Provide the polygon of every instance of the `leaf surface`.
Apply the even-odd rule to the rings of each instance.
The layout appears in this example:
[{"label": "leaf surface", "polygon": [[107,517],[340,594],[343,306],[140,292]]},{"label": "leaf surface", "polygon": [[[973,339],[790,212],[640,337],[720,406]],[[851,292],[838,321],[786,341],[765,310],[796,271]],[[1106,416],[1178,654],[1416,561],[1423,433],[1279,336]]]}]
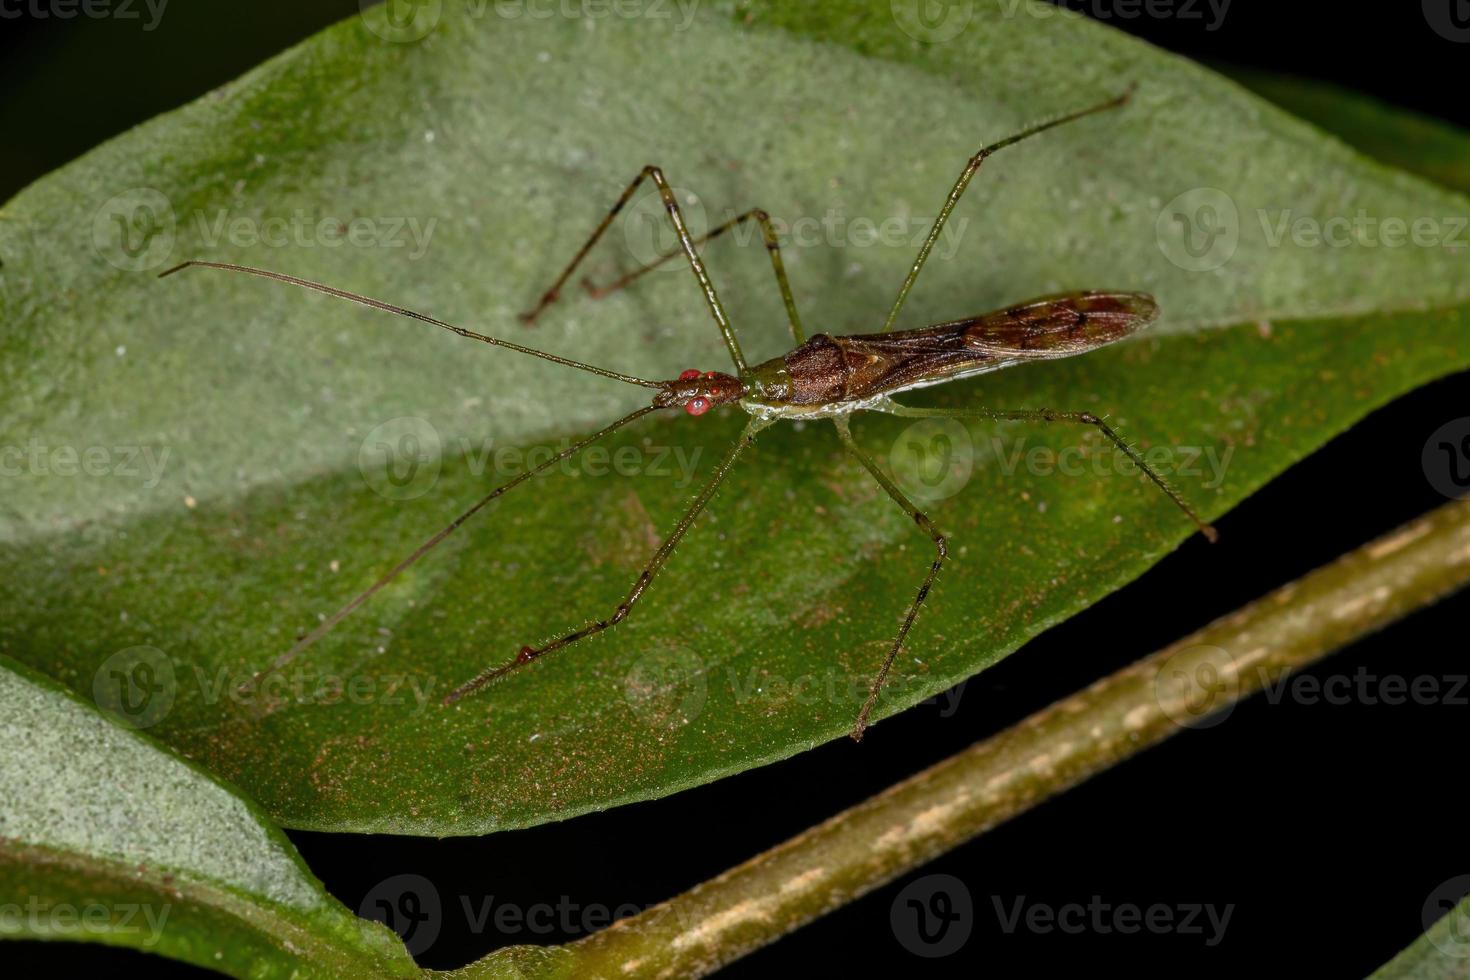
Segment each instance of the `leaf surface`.
[{"label": "leaf surface", "polygon": [[[979,145],[1139,83],[1133,104],[1002,151],[983,166],[900,318],[901,327],[965,316],[1065,289],[1132,289],[1156,295],[1164,316],[1140,341],[920,392],[914,403],[1104,412],[1207,516],[1217,516],[1379,404],[1470,361],[1465,198],[1377,164],[1211,73],[1096,24],[1037,5],[979,5],[953,38],[875,3],[700,7],[694,18],[511,18],[446,4],[420,40],[391,43],[380,7],[317,36],[209,97],[143,126],[37,183],[0,210],[0,445],[6,446],[0,649],[81,691],[147,661],[168,704],[131,692],[149,732],[246,790],[287,826],[458,835],[538,823],[709,782],[846,734],[933,550],[821,423],[764,432],[626,623],[443,710],[442,694],[523,645],[610,614],[741,425],[733,411],[649,420],[496,503],[251,698],[235,688],[495,484],[645,400],[645,392],[277,284],[205,270],[158,282],[165,266],[189,257],[257,264],[371,294],[501,337],[650,378],[727,365],[692,278],[675,263],[626,292],[595,303],[571,289],[533,330],[516,322],[641,165],[663,166],[697,230],[758,204],[779,219],[789,269],[809,331],[876,330],[954,176]],[[1191,534],[1188,522],[1091,434],[1061,425],[926,425],[862,415],[853,431],[928,507],[952,554],[878,708],[881,717],[941,692],[1139,575]],[[731,235],[704,251],[752,362],[791,345],[759,237]],[[657,252],[662,209],[644,195],[616,223],[588,269],[603,281]],[[1357,215],[1431,224],[1435,243],[1369,244],[1351,222]],[[1302,220],[1336,236],[1330,244],[1294,231]]]}]

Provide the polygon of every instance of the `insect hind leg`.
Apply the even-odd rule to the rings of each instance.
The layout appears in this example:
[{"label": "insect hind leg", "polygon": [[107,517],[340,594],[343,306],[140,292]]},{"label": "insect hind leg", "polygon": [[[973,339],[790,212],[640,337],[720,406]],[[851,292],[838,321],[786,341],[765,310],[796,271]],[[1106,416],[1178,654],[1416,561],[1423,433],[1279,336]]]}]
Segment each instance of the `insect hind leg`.
[{"label": "insect hind leg", "polygon": [[771,423],[752,419],[718,465],[714,473],[672,531],[660,545],[625,598],[608,618],[596,620],[585,626],[567,632],[539,647],[524,646],[508,663],[487,669],[449,693],[442,702],[446,707],[471,694],[500,677],[541,657],[613,627],[624,621],[680,541],[709,502],[743,450],[753,443],[756,434]]},{"label": "insect hind leg", "polygon": [[862,464],[885,491],[933,541],[936,551],[936,555],[907,611],[897,636],[882,664],[871,682],[868,694],[850,734],[853,741],[861,741],[882,688],[919,612],[948,556],[947,541],[928,516],[913,503],[870,456],[856,444],[852,437],[845,417],[837,416],[832,421],[846,449]]},{"label": "insect hind leg", "polygon": [[1110,426],[1100,417],[1087,411],[1055,411],[1050,409],[1018,410],[976,408],[970,409],[913,408],[888,400],[875,408],[887,413],[910,418],[971,418],[1001,421],[1065,422],[1092,426],[1125,455],[1193,522],[1201,533],[1212,543],[1218,540],[1218,532],[1212,525],[1203,520],[1183,496]]}]

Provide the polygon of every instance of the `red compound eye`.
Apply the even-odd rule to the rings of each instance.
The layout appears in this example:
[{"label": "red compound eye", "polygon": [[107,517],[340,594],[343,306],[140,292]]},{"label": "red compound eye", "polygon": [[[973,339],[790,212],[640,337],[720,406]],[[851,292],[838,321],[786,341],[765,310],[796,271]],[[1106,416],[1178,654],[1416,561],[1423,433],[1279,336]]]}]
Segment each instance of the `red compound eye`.
[{"label": "red compound eye", "polygon": [[686,369],[679,375],[678,380],[683,381],[695,380],[701,376],[701,372],[695,369]]},{"label": "red compound eye", "polygon": [[695,397],[685,404],[685,411],[692,416],[698,416],[703,414],[709,410],[711,406],[709,400],[703,397]]},{"label": "red compound eye", "polygon": [[708,371],[704,373],[704,378],[713,378],[717,376],[717,372],[713,371]]}]

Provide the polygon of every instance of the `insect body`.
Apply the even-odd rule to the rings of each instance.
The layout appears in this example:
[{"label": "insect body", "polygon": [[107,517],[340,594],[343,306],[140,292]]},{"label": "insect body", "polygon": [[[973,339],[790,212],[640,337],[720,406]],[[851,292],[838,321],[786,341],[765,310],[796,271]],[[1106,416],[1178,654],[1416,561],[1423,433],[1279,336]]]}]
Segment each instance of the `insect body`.
[{"label": "insect body", "polygon": [[858,407],[874,407],[886,396],[997,370],[1025,360],[1069,356],[1121,339],[1154,320],[1158,310],[1151,297],[1136,293],[1082,292],[1037,300],[1027,304],[982,316],[899,332],[831,337],[818,334],[790,353],[752,368],[748,388],[741,400],[752,416],[843,415]]},{"label": "insect body", "polygon": [[[782,262],[779,242],[766,211],[752,209],[694,239],[687,228],[675,196],[658,167],[647,167],[635,178],[540,300],[520,318],[529,325],[557,298],[573,273],[645,179],[655,184],[681,247],[603,287],[582,283],[594,298],[622,288],[664,261],[686,258],[730,354],[734,373],[689,369],[668,382],[638,378],[471,331],[405,308],[276,272],[223,263],[190,261],[163,274],[194,266],[242,272],[290,283],[440,327],[465,337],[655,391],[651,404],[619,419],[489,493],[269,665],[261,674],[284,666],[491,501],[612,432],[658,410],[678,409],[697,417],[720,405],[738,405],[748,416],[746,427],[670,534],[662,542],[624,599],[609,615],[565,633],[539,647],[523,646],[510,661],[487,669],[451,692],[444,701],[450,705],[512,670],[616,625],[627,617],[742,453],[762,430],[781,420],[826,418],[832,422],[843,445],[931,540],[936,551],[883,662],[878,668],[850,735],[860,741],[889,671],[947,557],[947,539],[851,435],[848,417],[863,410],[916,418],[953,417],[1091,425],[1131,459],[1213,541],[1216,534],[1166,482],[1100,418],[1092,413],[1043,409],[929,409],[902,405],[894,395],[1030,361],[1079,354],[1125,338],[1148,325],[1158,314],[1152,298],[1135,292],[1083,291],[1045,298],[980,316],[903,331],[891,330],[898,314],[953,209],[983,161],[999,149],[1063,123],[1126,103],[1129,92],[1103,103],[1045,122],[980,150],[960,174],[908,274],[880,332],[852,336],[805,335]],[[750,219],[758,222],[797,346],[782,357],[749,367],[696,246]]]}]

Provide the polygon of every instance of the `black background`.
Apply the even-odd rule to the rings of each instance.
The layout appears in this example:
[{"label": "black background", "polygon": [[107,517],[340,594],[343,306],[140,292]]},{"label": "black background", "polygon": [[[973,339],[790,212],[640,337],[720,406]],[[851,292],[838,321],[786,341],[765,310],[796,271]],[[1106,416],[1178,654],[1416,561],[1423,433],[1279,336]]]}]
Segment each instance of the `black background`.
[{"label": "black background", "polygon": [[[966,976],[1114,970],[1140,976],[1238,976],[1249,970],[1328,976],[1365,975],[1422,932],[1421,908],[1436,886],[1470,870],[1463,844],[1464,705],[1307,704],[1256,697],[1216,727],[1184,734],[730,967],[722,977],[794,973]],[[691,886],[1444,501],[1426,481],[1419,454],[1431,431],[1467,412],[1463,375],[1421,390],[1372,416],[1220,521],[1222,543],[1211,548],[1196,538],[1141,579],[969,682],[952,718],[924,705],[880,725],[860,748],[843,740],[781,763],[666,799],[521,832],[443,841],[292,832],[311,869],[351,908],[385,877],[412,872],[432,880],[446,909],[439,939],[420,959],[428,967],[456,967],[503,944],[563,942],[579,933],[474,932],[460,901],[579,907],[649,905]],[[359,7],[356,0],[260,0],[229,6],[173,0],[156,31],[144,32],[139,21],[0,18],[0,199],[108,137],[201,94]],[[1419,3],[1374,4],[1371,17],[1343,6],[1236,0],[1214,32],[1201,19],[1099,18],[1183,54],[1327,79],[1470,128],[1464,82],[1470,45],[1451,43],[1430,30]],[[1442,603],[1321,663],[1311,674],[1431,677],[1446,683],[1467,673],[1463,596]],[[1233,905],[1223,940],[1210,947],[1206,935],[1005,931],[995,908],[1023,898],[1029,904]],[[905,951],[889,922],[899,890],[931,873],[962,880],[974,903],[973,933],[959,952],[932,960]],[[202,971],[125,950],[30,942],[6,944],[0,962],[48,975],[80,975],[135,966],[159,977],[206,976]],[[1071,7],[1099,15],[1120,7],[1072,1]]]}]

